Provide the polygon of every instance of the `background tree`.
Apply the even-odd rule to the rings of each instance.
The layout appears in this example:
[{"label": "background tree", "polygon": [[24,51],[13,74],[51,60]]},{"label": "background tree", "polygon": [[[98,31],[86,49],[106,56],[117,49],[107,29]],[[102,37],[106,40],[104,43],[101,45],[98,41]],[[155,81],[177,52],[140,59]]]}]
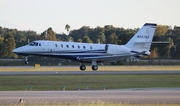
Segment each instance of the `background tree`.
[{"label": "background tree", "polygon": [[117,44],[118,37],[117,36],[115,33],[114,33],[110,34],[110,35],[107,40],[108,43],[113,44]]},{"label": "background tree", "polygon": [[173,57],[178,58],[176,57],[180,58],[180,26],[174,26],[174,29],[173,27],[172,32],[170,36],[168,37],[172,37],[174,43],[175,51],[175,56]]},{"label": "background tree", "polygon": [[70,36],[68,36],[64,33],[60,34],[56,34],[56,40],[61,41],[69,41],[68,37]]},{"label": "background tree", "polygon": [[39,35],[34,31],[33,31],[27,30],[29,31],[25,31],[25,35],[27,39],[26,44],[38,39],[39,37]]},{"label": "background tree", "polygon": [[9,34],[5,35],[3,42],[4,43],[3,47],[4,49],[3,56],[5,57],[9,57],[7,56],[11,57],[15,57],[15,54],[11,51],[14,51],[12,50],[16,48],[16,44],[14,38],[14,37],[11,33],[7,33]]},{"label": "background tree", "polygon": [[102,44],[105,43],[106,39],[105,34],[104,36],[104,32],[100,32],[98,35],[99,42]]},{"label": "background tree", "polygon": [[174,48],[174,43],[172,38],[169,37],[167,40],[169,43],[167,47],[168,48],[168,52],[167,52],[169,59],[171,56],[170,55],[170,51],[173,46]]},{"label": "background tree", "polygon": [[69,41],[73,42],[73,38],[70,36],[68,36],[68,41]]},{"label": "background tree", "polygon": [[39,37],[39,39],[44,40],[52,40],[56,41],[56,34],[51,27],[49,28],[43,32],[41,34]]},{"label": "background tree", "polygon": [[26,41],[27,38],[26,37],[24,32],[18,31],[17,31],[15,35],[14,33],[14,38],[16,42],[22,42]]},{"label": "background tree", "polygon": [[39,39],[43,40],[47,40],[47,30],[43,31],[45,32],[42,32]]},{"label": "background tree", "polygon": [[4,43],[2,42],[0,42],[0,58],[4,57],[3,56],[4,50]]},{"label": "background tree", "polygon": [[78,39],[77,42],[82,42],[82,39]]},{"label": "background tree", "polygon": [[67,31],[67,32],[69,36],[70,27],[70,26],[71,25],[67,24],[66,23],[65,28]]},{"label": "background tree", "polygon": [[71,32],[69,35],[70,36],[75,40],[73,41],[77,41],[79,39],[83,39],[84,36],[88,35],[88,34],[90,30],[91,29],[87,26],[84,26],[80,28],[80,29],[72,31]]},{"label": "background tree", "polygon": [[92,43],[92,41],[88,36],[84,36],[82,40],[83,43]]},{"label": "background tree", "polygon": [[106,38],[104,34],[104,28],[102,27],[98,27],[100,26],[96,27],[94,30],[93,28],[89,29],[88,35],[91,40],[95,43],[105,43],[106,39]]},{"label": "background tree", "polygon": [[168,26],[164,25],[157,25],[156,28],[155,32],[155,36],[160,36],[165,35],[168,30]]},{"label": "background tree", "polygon": [[155,47],[154,49],[152,49],[149,57],[150,59],[154,59],[158,58],[157,51]]},{"label": "background tree", "polygon": [[158,44],[157,49],[158,49],[159,57],[161,57],[165,56],[168,52],[168,45],[170,44],[164,43],[160,44]]},{"label": "background tree", "polygon": [[46,30],[48,31],[44,31],[41,36],[43,36],[44,38],[44,35],[46,39],[49,40],[54,40],[55,42],[56,38],[56,34],[51,27]]}]

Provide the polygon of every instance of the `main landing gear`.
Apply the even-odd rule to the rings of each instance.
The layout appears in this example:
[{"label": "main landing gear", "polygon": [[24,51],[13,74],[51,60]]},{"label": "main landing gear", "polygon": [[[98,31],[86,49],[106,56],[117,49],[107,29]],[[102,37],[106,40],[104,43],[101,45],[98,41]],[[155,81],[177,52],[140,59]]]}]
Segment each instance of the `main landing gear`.
[{"label": "main landing gear", "polygon": [[96,65],[92,65],[92,70],[94,71],[98,70],[98,66]]},{"label": "main landing gear", "polygon": [[[80,65],[80,69],[81,71],[85,71],[86,69],[86,65]],[[98,66],[96,65],[92,65],[92,70],[94,71],[98,70]]]},{"label": "main landing gear", "polygon": [[[92,62],[92,70],[94,71],[98,70],[98,66],[96,61],[94,59]],[[86,66],[83,64],[80,65],[80,70],[83,71],[87,70],[86,69]]]},{"label": "main landing gear", "polygon": [[26,66],[29,62],[28,61],[28,56],[25,56],[25,60],[24,58],[25,62]]},{"label": "main landing gear", "polygon": [[80,70],[85,71],[86,70],[86,66],[84,65],[80,65]]}]

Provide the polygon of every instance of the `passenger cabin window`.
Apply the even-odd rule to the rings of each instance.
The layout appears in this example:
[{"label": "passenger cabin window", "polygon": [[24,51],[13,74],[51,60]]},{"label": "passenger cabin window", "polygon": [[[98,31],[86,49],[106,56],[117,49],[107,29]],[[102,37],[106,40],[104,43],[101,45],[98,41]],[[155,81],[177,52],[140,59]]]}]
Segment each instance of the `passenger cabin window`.
[{"label": "passenger cabin window", "polygon": [[83,46],[84,49],[87,47]]},{"label": "passenger cabin window", "polygon": [[61,44],[61,48],[63,48],[63,44]]},{"label": "passenger cabin window", "polygon": [[90,49],[92,49],[92,46],[90,46]]},{"label": "passenger cabin window", "polygon": [[69,45],[66,45],[67,48],[69,48]]},{"label": "passenger cabin window", "polygon": [[80,48],[79,44],[78,47],[79,48]]},{"label": "passenger cabin window", "polygon": [[55,44],[56,47],[59,47],[57,46],[59,45]]},{"label": "passenger cabin window", "polygon": [[74,45],[72,45],[72,48],[74,48]]}]

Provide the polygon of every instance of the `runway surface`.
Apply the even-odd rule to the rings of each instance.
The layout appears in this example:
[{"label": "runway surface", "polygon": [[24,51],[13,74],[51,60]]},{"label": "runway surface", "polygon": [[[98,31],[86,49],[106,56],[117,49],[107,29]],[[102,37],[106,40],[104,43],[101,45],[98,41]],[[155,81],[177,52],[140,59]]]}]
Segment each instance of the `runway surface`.
[{"label": "runway surface", "polygon": [[87,90],[79,91],[0,91],[0,104],[17,104],[19,99],[23,99],[24,100],[24,104],[50,104],[75,103],[90,103],[95,102],[112,103],[119,103],[138,104],[173,104],[180,104],[180,88],[139,88],[134,89],[130,89],[110,90],[97,90],[91,91]]},{"label": "runway surface", "polygon": [[95,75],[108,74],[117,75],[115,74],[129,75],[133,75],[131,74],[138,75],[142,75],[140,74],[144,75],[157,74],[155,75],[160,74],[180,74],[180,71],[179,70],[175,71],[170,71],[172,70],[166,71],[157,71],[147,70],[145,71],[40,71],[24,72],[0,72],[0,75],[89,75],[87,74]]},{"label": "runway surface", "polygon": [[[118,103],[143,104],[141,103],[148,104],[172,104],[170,103],[176,104],[180,104],[180,88],[135,88],[134,89],[130,89],[108,90],[94,90],[68,91],[0,91],[0,105],[7,104],[18,104],[19,99],[23,99],[25,101],[24,104],[47,104],[53,104],[72,103],[90,103],[99,102],[99,101],[103,103]],[[81,71],[67,71],[63,70],[65,71],[32,71],[24,72],[26,71],[17,72],[11,71],[13,72],[0,72],[0,75],[73,75],[71,74],[78,75],[83,75],[90,74],[94,75],[107,74],[117,74],[128,75],[133,74],[137,75],[162,74],[180,74],[180,70],[172,70],[174,71],[168,70],[162,70],[156,71],[152,70],[140,71],[136,70],[130,71]]]}]

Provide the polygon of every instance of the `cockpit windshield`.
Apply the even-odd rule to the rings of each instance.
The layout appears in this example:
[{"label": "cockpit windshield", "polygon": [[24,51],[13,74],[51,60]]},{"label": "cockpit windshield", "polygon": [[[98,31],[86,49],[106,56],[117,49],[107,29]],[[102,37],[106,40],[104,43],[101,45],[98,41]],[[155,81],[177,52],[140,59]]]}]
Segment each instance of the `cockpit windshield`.
[{"label": "cockpit windshield", "polygon": [[32,42],[28,45],[31,46],[41,46],[41,43],[36,42]]}]

